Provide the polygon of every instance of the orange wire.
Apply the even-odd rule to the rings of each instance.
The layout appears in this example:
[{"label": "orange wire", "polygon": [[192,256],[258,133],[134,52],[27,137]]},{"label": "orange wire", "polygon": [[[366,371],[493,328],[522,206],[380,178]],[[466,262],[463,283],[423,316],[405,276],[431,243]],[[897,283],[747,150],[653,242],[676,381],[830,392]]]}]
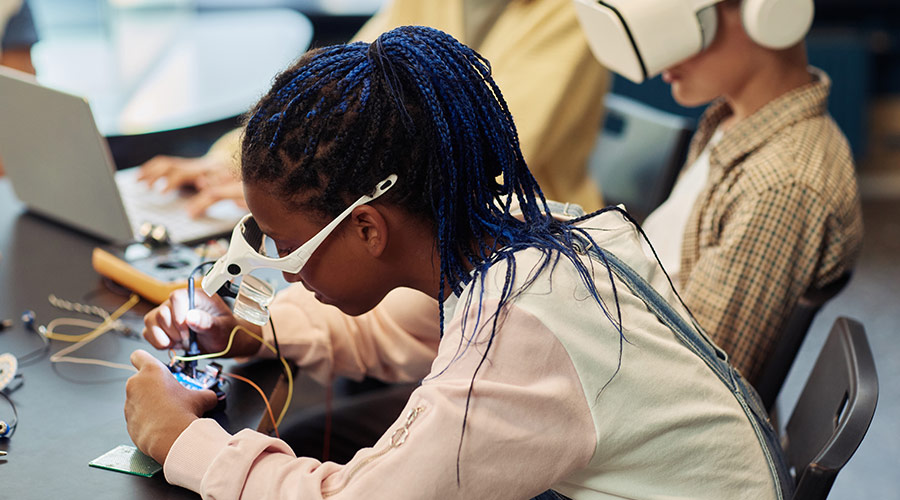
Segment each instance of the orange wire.
[{"label": "orange wire", "polygon": [[252,386],[262,397],[264,401],[269,415],[272,422],[276,437],[280,439],[280,437],[274,415],[269,401],[264,392],[259,386],[247,378],[236,374],[223,372],[224,375],[244,382]]}]

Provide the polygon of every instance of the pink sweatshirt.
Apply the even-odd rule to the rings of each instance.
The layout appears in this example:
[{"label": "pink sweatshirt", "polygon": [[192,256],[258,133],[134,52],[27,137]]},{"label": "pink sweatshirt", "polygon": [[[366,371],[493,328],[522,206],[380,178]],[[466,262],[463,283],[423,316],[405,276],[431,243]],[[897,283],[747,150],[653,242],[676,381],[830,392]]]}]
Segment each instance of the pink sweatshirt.
[{"label": "pink sweatshirt", "polygon": [[[367,374],[390,380],[425,380],[412,394],[404,411],[374,447],[362,449],[346,466],[295,456],[284,442],[247,429],[232,436],[210,419],[198,419],[179,436],[163,466],[168,481],[219,500],[238,498],[528,499],[550,488],[575,499],[780,499],[751,425],[736,400],[699,357],[690,352],[619,281],[616,288],[626,335],[619,369],[620,336],[585,289],[571,264],[562,258],[551,275],[547,272],[504,310],[486,360],[477,375],[461,448],[460,437],[468,387],[487,345],[490,326],[473,333],[481,291],[478,279],[444,304],[446,321],[444,338],[438,338],[436,301],[411,290],[395,290],[372,312],[353,318],[320,304],[298,286],[289,289],[271,306],[283,351],[323,381],[331,371],[352,376]],[[658,266],[644,255],[635,230],[617,213],[607,213],[585,222],[595,240],[639,272],[669,301],[674,298]],[[499,263],[487,272],[480,326],[490,325],[507,267]],[[597,288],[607,307],[614,308],[613,292],[605,268],[594,263]],[[535,249],[516,253],[519,284],[542,256]],[[464,305],[470,292],[475,294],[462,332]]]}]

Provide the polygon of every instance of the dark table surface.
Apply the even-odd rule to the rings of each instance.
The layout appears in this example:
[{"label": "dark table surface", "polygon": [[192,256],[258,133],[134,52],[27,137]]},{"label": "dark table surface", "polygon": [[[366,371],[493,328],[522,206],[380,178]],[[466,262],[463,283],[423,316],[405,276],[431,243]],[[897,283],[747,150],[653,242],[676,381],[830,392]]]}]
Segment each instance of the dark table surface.
[{"label": "dark table surface", "polygon": [[[0,439],[0,449],[9,453],[0,459],[0,499],[88,498],[93,499],[134,499],[197,498],[192,492],[167,484],[161,472],[151,479],[89,467],[88,462],[121,444],[131,444],[123,415],[124,385],[131,372],[98,366],[50,362],[47,353],[19,366],[24,383],[9,395],[17,407],[19,423],[14,435],[8,439]],[[96,305],[112,311],[128,299],[126,295],[107,286],[91,267],[91,251],[102,242],[27,212],[15,198],[8,180],[0,179],[0,319],[14,319],[14,325],[0,333],[0,352],[23,356],[43,345],[38,335],[26,329],[20,318],[23,311],[34,310],[37,324],[45,324],[55,317],[74,317],[79,315],[55,308],[47,301],[50,293],[67,300]],[[75,356],[127,363],[130,353],[139,347],[155,352],[139,335],[143,314],[153,306],[143,301],[122,317],[136,331],[132,337],[110,332],[75,352]],[[230,384],[223,426],[233,432],[245,427],[255,428],[265,408],[260,397],[248,386],[236,382]],[[279,368],[271,361],[245,364],[226,362],[229,371],[238,371],[254,379],[267,391],[274,385]],[[0,401],[0,420],[12,421],[11,410],[5,401]],[[51,340],[50,352],[56,352],[70,344]],[[165,352],[156,352],[160,359],[166,359]]]}]

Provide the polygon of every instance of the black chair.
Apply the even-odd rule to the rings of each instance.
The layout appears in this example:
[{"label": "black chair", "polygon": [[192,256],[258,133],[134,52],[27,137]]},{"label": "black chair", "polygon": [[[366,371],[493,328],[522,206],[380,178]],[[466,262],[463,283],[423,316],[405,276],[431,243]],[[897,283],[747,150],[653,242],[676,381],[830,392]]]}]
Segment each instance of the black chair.
[{"label": "black chair", "polygon": [[755,387],[766,410],[772,413],[776,399],[780,391],[815,316],[825,303],[829,301],[841,291],[849,281],[851,273],[842,274],[838,279],[822,288],[809,291],[801,297],[788,319],[784,328],[782,335],[778,341],[772,354],[763,368]]},{"label": "black chair", "polygon": [[606,115],[596,144],[588,160],[589,171],[592,178],[598,185],[607,204],[624,204],[626,209],[640,222],[667,198],[685,159],[694,126],[693,119],[657,109],[622,95],[608,94],[605,99]]},{"label": "black chair", "polygon": [[872,355],[863,326],[859,322],[841,316],[836,321],[820,353],[794,408],[782,438],[788,464],[794,474],[796,487],[793,500],[825,500],[839,471],[853,455],[867,432],[875,411],[878,392],[877,376]]}]

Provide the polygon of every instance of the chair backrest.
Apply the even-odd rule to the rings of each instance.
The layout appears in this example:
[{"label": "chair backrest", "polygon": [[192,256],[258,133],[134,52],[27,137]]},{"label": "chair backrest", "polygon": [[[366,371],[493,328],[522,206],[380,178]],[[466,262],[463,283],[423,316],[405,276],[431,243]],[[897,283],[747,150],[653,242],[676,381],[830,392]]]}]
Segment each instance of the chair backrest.
[{"label": "chair backrest", "polygon": [[796,478],[795,500],[817,500],[826,498],[838,473],[854,453],[868,430],[877,403],[878,383],[872,354],[862,324],[846,317],[840,317],[836,321],[824,345],[786,426],[783,441],[789,467],[793,470]]},{"label": "chair backrest", "polygon": [[605,99],[606,114],[603,126],[589,160],[589,170],[592,178],[598,185],[607,204],[624,204],[626,209],[640,222],[668,197],[684,161],[694,126],[693,120],[684,116],[662,111],[625,96],[608,94]]},{"label": "chair backrest", "polygon": [[801,297],[788,318],[776,345],[772,353],[763,368],[755,385],[765,409],[771,413],[778,395],[815,316],[822,307],[845,287],[851,276],[849,272],[842,275],[836,280],[822,288],[809,291]]}]

